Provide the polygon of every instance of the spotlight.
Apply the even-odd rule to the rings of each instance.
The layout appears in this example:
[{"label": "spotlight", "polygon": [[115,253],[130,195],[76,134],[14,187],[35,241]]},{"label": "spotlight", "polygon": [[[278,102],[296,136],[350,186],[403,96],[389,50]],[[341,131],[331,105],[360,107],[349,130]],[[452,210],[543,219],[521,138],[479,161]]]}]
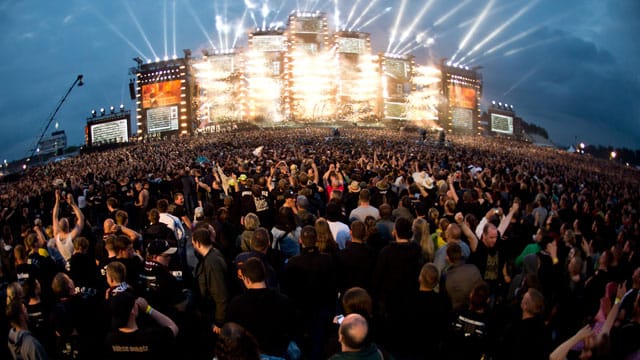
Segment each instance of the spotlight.
[{"label": "spotlight", "polygon": [[105,109],[104,108],[100,108],[100,111],[101,115],[105,115]]},{"label": "spotlight", "polygon": [[96,117],[97,115],[97,114],[96,110],[91,110],[92,117]]},{"label": "spotlight", "polygon": [[121,112],[125,111],[124,110],[124,105],[122,104],[120,104],[120,108],[119,106]]},{"label": "spotlight", "polygon": [[114,106],[110,106],[110,112],[112,115],[115,111],[115,110]]},{"label": "spotlight", "polygon": [[78,74],[77,80],[78,82],[78,86],[83,86],[84,82],[83,81],[83,75],[81,74],[79,76]]}]

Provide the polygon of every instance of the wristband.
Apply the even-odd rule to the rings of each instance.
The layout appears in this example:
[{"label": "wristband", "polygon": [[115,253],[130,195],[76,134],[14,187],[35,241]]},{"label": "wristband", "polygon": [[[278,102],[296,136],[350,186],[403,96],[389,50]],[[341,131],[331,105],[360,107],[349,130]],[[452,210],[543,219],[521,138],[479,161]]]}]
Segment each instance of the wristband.
[{"label": "wristband", "polygon": [[621,302],[621,298],[616,297],[614,303],[615,304],[619,304]]},{"label": "wristband", "polygon": [[554,265],[558,263],[559,262],[558,258],[554,258],[553,257],[552,262]]},{"label": "wristband", "polygon": [[145,312],[147,315],[151,315],[153,311],[153,308],[149,305],[148,305],[145,310]]}]

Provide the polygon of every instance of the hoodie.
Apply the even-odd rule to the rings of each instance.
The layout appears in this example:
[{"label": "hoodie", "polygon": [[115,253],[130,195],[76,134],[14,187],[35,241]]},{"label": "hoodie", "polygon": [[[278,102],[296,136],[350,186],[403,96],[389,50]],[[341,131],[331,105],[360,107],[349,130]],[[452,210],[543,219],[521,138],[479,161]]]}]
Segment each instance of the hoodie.
[{"label": "hoodie", "polygon": [[27,330],[16,330],[15,328],[11,328],[8,337],[8,347],[14,359],[18,357],[18,353],[24,360],[49,359],[43,347],[35,337]]}]

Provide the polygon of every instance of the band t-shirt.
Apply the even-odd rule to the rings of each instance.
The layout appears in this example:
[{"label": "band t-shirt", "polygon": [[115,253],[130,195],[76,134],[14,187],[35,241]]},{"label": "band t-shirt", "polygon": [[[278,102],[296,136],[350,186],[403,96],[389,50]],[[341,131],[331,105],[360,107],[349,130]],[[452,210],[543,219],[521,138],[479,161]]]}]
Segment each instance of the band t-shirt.
[{"label": "band t-shirt", "polygon": [[154,327],[152,328],[139,329],[130,333],[126,333],[119,330],[115,329],[108,333],[105,342],[105,359],[155,359],[166,358],[166,355],[170,353],[173,347],[174,339],[171,329],[167,327]]}]

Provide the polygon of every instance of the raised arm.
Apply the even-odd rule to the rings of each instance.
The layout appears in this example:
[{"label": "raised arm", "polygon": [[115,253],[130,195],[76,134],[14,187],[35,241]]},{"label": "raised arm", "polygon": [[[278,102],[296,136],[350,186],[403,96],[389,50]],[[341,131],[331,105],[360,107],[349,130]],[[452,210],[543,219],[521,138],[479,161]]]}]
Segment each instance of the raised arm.
[{"label": "raised arm", "polygon": [[458,212],[455,216],[455,220],[467,238],[469,242],[470,251],[475,252],[478,245],[478,239],[465,221],[462,213]]},{"label": "raised arm", "polygon": [[71,230],[71,237],[72,239],[78,236],[82,232],[84,225],[85,220],[84,215],[80,209],[75,203],[72,194],[67,194],[67,201],[72,208],[76,217],[76,224],[73,230]]},{"label": "raised arm", "polygon": [[60,190],[56,190],[55,193],[55,202],[52,213],[53,213],[52,218],[53,233],[54,237],[58,234],[60,230],[59,225],[59,219],[58,217],[60,205],[60,196],[61,198]]},{"label": "raised arm", "polygon": [[498,227],[499,234],[502,236],[505,232],[510,224],[511,220],[514,215],[519,209],[519,204],[518,202],[514,202],[509,212],[501,221]]},{"label": "raised arm", "polygon": [[565,360],[569,352],[576,344],[585,339],[593,335],[592,328],[588,325],[586,325],[570,338],[561,344],[550,354],[549,359],[552,360]]}]

